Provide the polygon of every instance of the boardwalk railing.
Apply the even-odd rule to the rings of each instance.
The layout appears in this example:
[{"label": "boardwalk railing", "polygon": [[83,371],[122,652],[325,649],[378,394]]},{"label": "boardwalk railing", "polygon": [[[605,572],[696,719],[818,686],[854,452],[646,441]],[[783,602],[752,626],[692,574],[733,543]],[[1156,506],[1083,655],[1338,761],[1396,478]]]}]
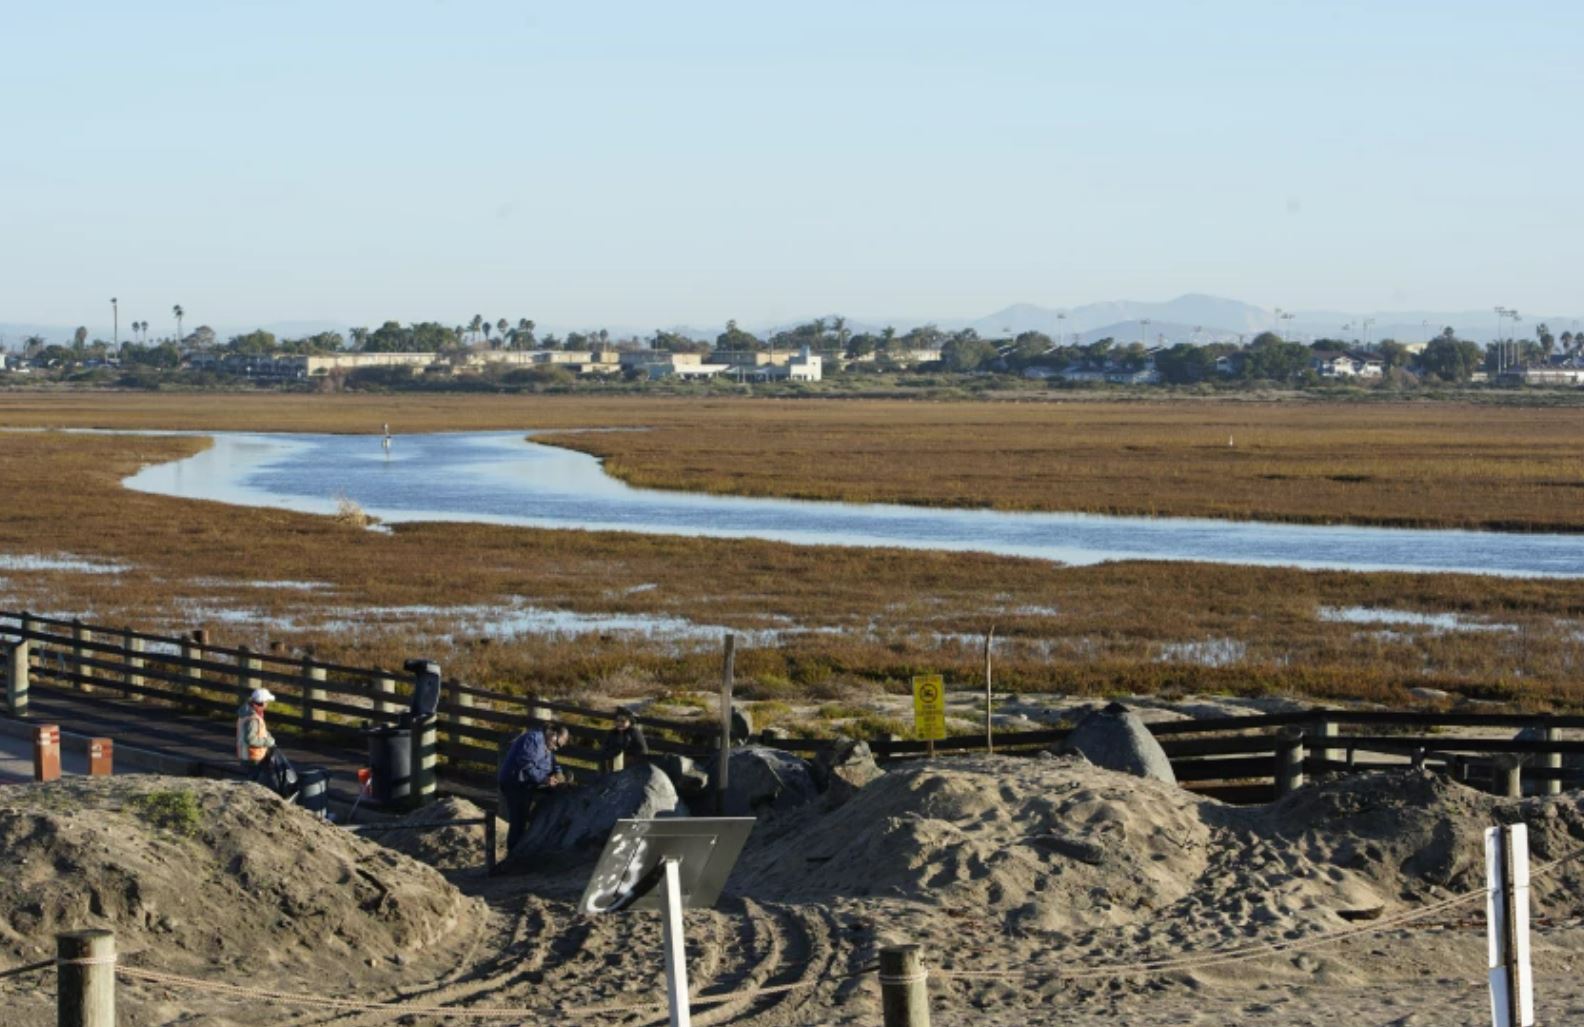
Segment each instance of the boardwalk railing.
[{"label": "boardwalk railing", "polygon": [[[1290,791],[1311,776],[1419,765],[1445,772],[1461,781],[1507,794],[1524,789],[1553,794],[1565,785],[1584,784],[1584,741],[1560,739],[1559,731],[1584,729],[1584,717],[1517,713],[1454,713],[1315,709],[1282,713],[1175,721],[1150,725],[1184,786],[1233,801],[1264,801]],[[17,694],[17,678],[30,678],[39,685],[152,703],[216,717],[232,718],[245,695],[261,685],[278,697],[270,724],[307,738],[361,749],[368,725],[397,724],[411,703],[412,682],[396,672],[213,644],[200,632],[174,637],[17,612],[0,611],[0,670],[7,678],[8,713],[25,715],[26,689]],[[531,722],[554,719],[569,726],[572,743],[557,754],[571,766],[598,767],[601,741],[615,712],[494,691],[446,680],[437,716],[434,760],[450,778],[491,781],[502,746]],[[708,758],[718,750],[719,725],[639,715],[653,751]],[[1057,745],[1069,735],[1067,728],[995,734],[995,751],[1028,754]],[[869,746],[881,762],[925,755],[926,742],[906,740],[873,740]],[[935,741],[934,753],[947,757],[985,751],[986,738],[978,733]],[[828,741],[779,739],[770,744],[811,757],[832,745]]]},{"label": "boardwalk railing", "polygon": [[[1526,778],[1534,791],[1553,795],[1563,787],[1584,784],[1584,741],[1560,739],[1562,729],[1584,729],[1584,716],[1513,713],[1455,713],[1314,709],[1282,713],[1175,721],[1147,725],[1169,758],[1179,781],[1189,788],[1233,801],[1265,801],[1290,791],[1314,775],[1422,766],[1448,773],[1460,781],[1501,793],[1521,789]],[[994,743],[996,752],[1028,753],[1051,748],[1065,740],[1071,729],[996,733]],[[927,750],[923,741],[882,740],[869,743],[879,761],[919,757]],[[936,740],[936,754],[963,755],[986,750],[983,733]]]},{"label": "boardwalk railing", "polygon": [[[26,715],[26,684],[154,704],[217,718],[232,718],[253,688],[266,687],[276,698],[271,713],[271,730],[352,748],[363,747],[369,725],[397,725],[411,705],[413,685],[407,675],[377,667],[360,667],[212,643],[201,631],[177,638],[20,612],[0,611],[0,673],[6,676],[9,714]],[[569,727],[572,742],[557,755],[571,766],[596,767],[600,758],[599,744],[614,718],[614,712],[488,690],[453,680],[444,682],[436,724],[436,762],[452,776],[492,780],[501,747],[532,721],[557,720]],[[649,729],[652,750],[699,756],[714,751],[718,726],[639,715],[633,719]]]}]

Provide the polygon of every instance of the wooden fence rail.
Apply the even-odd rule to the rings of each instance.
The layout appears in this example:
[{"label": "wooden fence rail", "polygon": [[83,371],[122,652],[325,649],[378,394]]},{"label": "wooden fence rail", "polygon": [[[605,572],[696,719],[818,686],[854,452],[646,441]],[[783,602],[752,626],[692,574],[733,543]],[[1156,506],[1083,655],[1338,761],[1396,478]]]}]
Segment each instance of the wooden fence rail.
[{"label": "wooden fence rail", "polygon": [[[1317,709],[1149,724],[1183,783],[1196,790],[1238,800],[1268,799],[1315,775],[1375,770],[1412,764],[1445,771],[1463,781],[1505,788],[1510,783],[1496,761],[1519,759],[1519,774],[1544,793],[1584,782],[1584,741],[1559,738],[1561,730],[1584,730],[1584,716]],[[216,717],[231,717],[247,690],[267,686],[279,699],[273,725],[359,747],[367,725],[396,724],[411,703],[412,681],[385,668],[349,666],[305,657],[211,644],[201,633],[174,637],[19,612],[0,611],[0,644],[12,658],[0,658],[9,701],[18,672],[49,686],[163,704]],[[532,720],[557,719],[568,726],[573,739],[560,755],[571,765],[598,766],[600,741],[616,713],[565,702],[488,690],[454,680],[444,682],[436,723],[439,762],[452,775],[487,780],[503,745]],[[654,751],[708,758],[718,746],[720,725],[638,715]],[[1028,754],[1052,747],[1068,737],[1067,728],[996,733],[995,751]],[[869,742],[878,761],[922,757],[927,747],[923,741],[880,739]],[[987,737],[976,734],[936,740],[933,752],[945,757],[985,751]],[[787,740],[771,743],[812,758],[833,744],[829,741]],[[1472,729],[1504,730],[1503,738],[1445,733]]]}]

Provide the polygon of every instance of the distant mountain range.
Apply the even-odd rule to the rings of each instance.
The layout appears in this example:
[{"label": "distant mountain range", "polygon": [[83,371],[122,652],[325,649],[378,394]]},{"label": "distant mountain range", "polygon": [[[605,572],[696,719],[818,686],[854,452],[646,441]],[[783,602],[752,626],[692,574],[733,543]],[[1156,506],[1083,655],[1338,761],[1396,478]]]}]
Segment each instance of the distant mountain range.
[{"label": "distant mountain range", "polygon": [[[989,339],[1031,330],[1083,344],[1108,336],[1122,343],[1144,340],[1149,343],[1235,341],[1270,329],[1305,342],[1325,337],[1376,341],[1390,337],[1404,342],[1421,341],[1451,325],[1463,337],[1483,342],[1496,337],[1496,316],[1491,310],[1358,312],[1301,309],[1279,319],[1275,311],[1231,299],[1189,293],[1163,302],[1107,301],[1060,309],[1020,302],[979,318],[944,319],[849,317],[846,324],[853,333],[878,332],[889,324],[901,332],[929,322],[949,331],[971,328]],[[284,339],[327,331],[347,332],[348,325],[327,321],[282,321],[261,325],[213,326],[221,339],[260,327]],[[69,342],[74,327],[0,322],[0,348],[18,349],[27,336],[37,334],[52,342]],[[1547,323],[1554,333],[1580,330],[1579,315],[1524,316],[1515,334],[1532,338],[1536,324]],[[742,322],[743,328],[762,337],[792,327],[795,322]],[[693,338],[712,339],[724,329],[724,323],[714,327],[674,326],[667,329]],[[613,338],[651,335],[653,327],[607,326]],[[540,324],[540,335],[600,327]],[[110,338],[110,326],[88,326],[91,338]],[[1504,334],[1514,334],[1511,322],[1504,325]],[[188,330],[203,322],[189,318]],[[123,324],[122,339],[132,337]]]}]

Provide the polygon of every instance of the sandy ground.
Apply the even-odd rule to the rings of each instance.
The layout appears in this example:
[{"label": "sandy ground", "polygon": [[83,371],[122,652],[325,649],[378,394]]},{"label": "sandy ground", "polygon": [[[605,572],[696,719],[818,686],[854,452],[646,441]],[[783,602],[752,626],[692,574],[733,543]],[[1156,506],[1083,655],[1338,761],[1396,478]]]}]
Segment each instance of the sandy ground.
[{"label": "sandy ground", "polygon": [[[934,976],[935,1024],[1488,1024],[1482,906],[1469,902],[1414,923],[1335,942],[1327,939],[1481,887],[1483,827],[1519,819],[1529,824],[1537,866],[1584,845],[1584,796],[1501,800],[1417,771],[1362,775],[1316,784],[1267,807],[1230,807],[1171,787],[1096,769],[1080,760],[996,758],[901,764],[834,811],[815,804],[759,824],[719,907],[687,914],[691,975],[704,995],[791,984],[798,989],[697,1007],[695,1024],[879,1024],[878,986],[868,969],[881,946],[901,939],[924,944],[931,968],[991,977]],[[583,918],[573,912],[589,868],[515,878],[484,878],[472,828],[392,839],[444,871],[319,822],[250,786],[150,778],[0,790],[0,848],[24,873],[0,879],[0,967],[40,958],[57,927],[114,924],[131,965],[317,995],[534,1011],[503,1022],[663,1023],[663,1010],[579,1012],[590,1006],[649,1002],[661,994],[659,918],[650,912]],[[1584,987],[1573,970],[1584,954],[1584,862],[1571,860],[1535,884],[1535,963],[1540,1023],[1568,1022],[1584,1012]],[[233,999],[178,986],[123,980],[124,1024],[376,1024],[390,1016]],[[150,823],[135,796],[159,789],[195,789],[203,821],[189,836]],[[52,1024],[52,979],[40,975],[0,980],[12,1024]],[[1251,946],[1260,950],[1235,962],[1123,976],[1084,976],[1084,968]],[[446,813],[468,816],[474,808],[455,800]],[[448,1022],[424,1013],[401,1023]]]}]

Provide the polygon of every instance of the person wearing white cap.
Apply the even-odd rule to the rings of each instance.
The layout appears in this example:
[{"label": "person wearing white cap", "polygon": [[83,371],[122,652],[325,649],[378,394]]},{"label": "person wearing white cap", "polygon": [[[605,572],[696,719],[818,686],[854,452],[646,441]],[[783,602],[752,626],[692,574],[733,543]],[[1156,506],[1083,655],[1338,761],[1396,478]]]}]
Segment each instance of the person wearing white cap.
[{"label": "person wearing white cap", "polygon": [[276,698],[266,688],[257,688],[252,691],[247,700],[239,709],[237,716],[236,739],[237,757],[250,778],[255,778],[275,747],[275,741],[268,731],[264,715],[267,704]]}]

